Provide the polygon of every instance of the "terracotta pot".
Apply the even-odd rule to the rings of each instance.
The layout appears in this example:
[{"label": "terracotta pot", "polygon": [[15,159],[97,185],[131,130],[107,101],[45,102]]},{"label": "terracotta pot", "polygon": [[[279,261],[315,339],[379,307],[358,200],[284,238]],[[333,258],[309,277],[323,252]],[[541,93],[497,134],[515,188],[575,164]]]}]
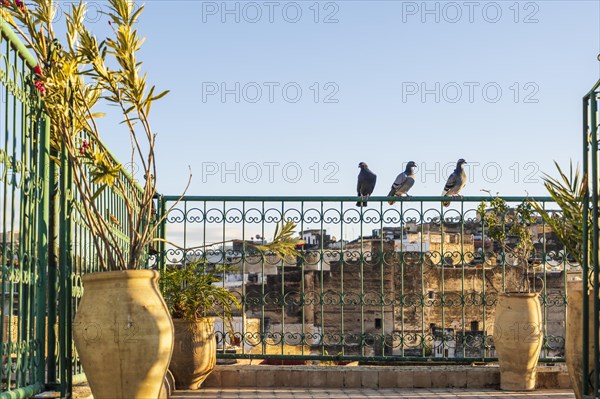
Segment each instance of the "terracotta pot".
[{"label": "terracotta pot", "polygon": [[[583,300],[583,281],[567,281],[567,304],[565,348],[565,358],[573,390],[577,399],[582,399],[583,361],[583,327],[583,314],[582,310]],[[589,352],[588,369],[590,373],[593,371],[594,336],[592,319],[593,311],[593,297],[590,292],[588,299],[590,312],[589,335]]]},{"label": "terracotta pot", "polygon": [[535,390],[536,378],[536,368],[543,340],[542,325],[542,315],[537,293],[500,293],[495,313],[494,342],[499,362],[501,375],[501,390]]},{"label": "terracotta pot", "polygon": [[73,328],[74,341],[86,376],[95,399],[155,399],[159,397],[173,347],[173,325],[157,285],[159,275],[156,271],[146,270],[131,270],[88,274],[82,277],[84,292],[75,317]]},{"label": "terracotta pot", "polygon": [[173,319],[175,333],[173,354],[169,368],[173,375],[177,389],[198,389],[215,367],[216,363],[216,343],[214,329],[214,318],[202,318],[195,321],[180,319]]}]

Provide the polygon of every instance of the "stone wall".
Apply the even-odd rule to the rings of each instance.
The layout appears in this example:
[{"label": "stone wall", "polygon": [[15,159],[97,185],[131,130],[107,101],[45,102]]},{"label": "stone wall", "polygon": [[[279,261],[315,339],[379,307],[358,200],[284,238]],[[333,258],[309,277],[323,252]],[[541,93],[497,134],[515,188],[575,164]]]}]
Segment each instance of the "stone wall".
[{"label": "stone wall", "polygon": [[[264,294],[264,312],[269,325],[280,328],[284,319],[286,324],[305,325],[305,329],[310,335],[312,344],[325,343],[329,354],[339,353],[343,349],[345,354],[375,355],[430,356],[436,345],[452,346],[454,356],[494,356],[492,340],[495,304],[499,292],[515,287],[522,278],[522,270],[514,267],[493,267],[472,266],[460,267],[441,267],[416,254],[402,256],[384,245],[385,252],[382,257],[375,242],[368,262],[357,260],[331,263],[328,271],[305,270],[303,276],[299,268],[290,267],[283,269],[284,275],[269,276],[267,285],[263,288],[259,285],[247,287],[248,297],[258,299]],[[544,314],[548,344],[542,357],[562,356],[564,343],[564,279],[561,273],[548,273],[545,280],[548,295],[543,299],[547,304]],[[248,317],[259,317],[263,307],[259,301],[249,301],[247,313]],[[431,330],[433,326],[452,330],[450,341],[446,338],[435,337]],[[541,291],[542,286],[539,277],[530,279],[536,290]],[[305,303],[302,307],[300,288],[303,282]]]}]

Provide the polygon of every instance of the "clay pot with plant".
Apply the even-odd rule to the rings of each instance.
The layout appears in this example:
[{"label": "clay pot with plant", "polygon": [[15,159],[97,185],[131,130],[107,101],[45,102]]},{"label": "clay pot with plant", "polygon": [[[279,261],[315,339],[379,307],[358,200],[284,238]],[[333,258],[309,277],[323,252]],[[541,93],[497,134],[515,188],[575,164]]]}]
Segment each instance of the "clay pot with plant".
[{"label": "clay pot with plant", "polygon": [[161,283],[162,292],[172,317],[174,328],[174,349],[169,368],[175,379],[175,386],[179,389],[198,389],[216,365],[216,340],[214,328],[215,316],[222,318],[228,324],[230,329],[234,310],[240,307],[238,299],[224,287],[217,284],[222,281],[221,276],[230,270],[226,265],[209,265],[206,260],[199,260],[186,265],[173,266],[162,272]]},{"label": "clay pot with plant", "polygon": [[[535,208],[556,234],[566,250],[565,256],[572,256],[579,264],[583,266],[585,252],[588,251],[588,259],[592,259],[591,244],[586,249],[583,244],[584,208],[587,204],[587,178],[579,172],[579,168],[570,165],[568,174],[555,162],[559,177],[555,178],[545,174],[544,179],[545,187],[552,198],[560,208],[560,212],[553,212],[546,209],[542,204],[534,203]],[[584,377],[583,369],[584,359],[583,348],[584,314],[583,309],[585,280],[581,275],[567,281],[567,299],[565,353],[566,362],[573,390],[577,399],[583,398],[584,384],[587,392],[592,392],[591,378]],[[594,353],[593,314],[594,305],[593,296],[593,291],[589,285],[587,294],[588,308],[588,342],[589,354]],[[588,212],[587,231],[591,236],[592,228],[592,213]],[[588,369],[591,377],[594,369],[593,362],[593,356],[588,356]],[[591,243],[590,236],[587,243]]]},{"label": "clay pot with plant", "polygon": [[[536,368],[543,341],[541,308],[537,292],[534,291],[535,274],[528,261],[533,250],[533,242],[529,227],[535,223],[534,209],[532,203],[526,200],[513,208],[509,207],[504,199],[496,197],[488,201],[483,201],[478,208],[478,213],[482,221],[488,237],[498,243],[501,252],[496,256],[503,260],[506,267],[514,267],[517,275],[515,287],[507,287],[499,293],[495,311],[495,319],[493,337],[501,373],[501,390],[534,390],[536,382]],[[507,259],[511,265],[506,265]]]},{"label": "clay pot with plant", "polygon": [[[174,377],[176,389],[198,389],[216,366],[217,345],[214,326],[216,316],[224,321],[228,337],[234,337],[232,319],[235,311],[241,306],[236,296],[220,283],[227,273],[234,271],[231,265],[217,264],[209,264],[206,259],[200,259],[195,261],[169,267],[161,273],[161,290],[174,323],[174,349],[169,368]],[[247,242],[246,251],[261,256],[274,255],[281,259],[300,255],[295,248],[303,241],[293,237],[294,223],[285,222],[276,228],[273,239],[270,243],[262,245]],[[193,252],[200,247],[180,248],[186,252]],[[221,341],[225,348],[225,333]],[[214,244],[209,244],[202,247],[209,247]]]}]

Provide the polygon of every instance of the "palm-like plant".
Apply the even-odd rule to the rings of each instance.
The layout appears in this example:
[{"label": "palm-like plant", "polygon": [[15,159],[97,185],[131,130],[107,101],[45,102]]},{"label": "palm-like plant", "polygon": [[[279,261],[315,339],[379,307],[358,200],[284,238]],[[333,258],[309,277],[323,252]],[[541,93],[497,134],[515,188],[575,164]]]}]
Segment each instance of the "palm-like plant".
[{"label": "palm-like plant", "polygon": [[[584,251],[582,239],[583,235],[583,209],[587,205],[586,198],[587,176],[580,173],[579,168],[570,163],[568,175],[563,171],[559,165],[555,162],[556,167],[559,174],[559,178],[554,178],[546,174],[544,177],[544,184],[550,195],[563,212],[550,212],[538,203],[533,203],[534,207],[544,220],[553,230],[566,248],[569,254],[582,264]],[[589,212],[588,226],[591,226],[592,220],[592,216]],[[587,232],[592,233],[589,227]]]},{"label": "palm-like plant", "polygon": [[192,320],[211,315],[216,315],[226,320],[231,318],[234,308],[239,306],[239,302],[233,294],[223,287],[216,284],[223,280],[219,277],[232,270],[227,265],[209,265],[204,259],[179,267],[172,267],[161,273],[161,283],[163,296],[173,318]]}]

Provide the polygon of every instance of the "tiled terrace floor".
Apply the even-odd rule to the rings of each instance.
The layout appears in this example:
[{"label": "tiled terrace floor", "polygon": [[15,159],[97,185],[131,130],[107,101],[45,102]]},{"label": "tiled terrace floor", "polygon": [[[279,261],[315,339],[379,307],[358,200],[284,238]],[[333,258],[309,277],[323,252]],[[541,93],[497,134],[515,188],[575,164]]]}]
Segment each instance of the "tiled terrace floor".
[{"label": "tiled terrace floor", "polygon": [[468,399],[501,399],[505,398],[518,399],[575,399],[572,390],[539,390],[531,392],[510,392],[486,389],[382,389],[378,390],[368,389],[327,389],[277,388],[260,389],[252,388],[225,389],[213,388],[204,388],[196,391],[177,391],[170,398],[175,399],[296,399],[363,399],[367,398],[376,399],[392,398],[397,399],[437,398]]}]

